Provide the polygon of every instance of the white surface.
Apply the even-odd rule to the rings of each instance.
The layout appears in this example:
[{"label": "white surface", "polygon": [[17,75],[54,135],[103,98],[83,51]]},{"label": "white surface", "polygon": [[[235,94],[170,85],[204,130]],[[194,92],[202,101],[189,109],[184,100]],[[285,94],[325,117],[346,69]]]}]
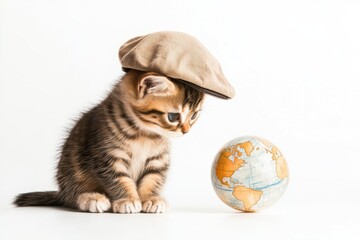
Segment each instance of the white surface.
[{"label": "white surface", "polygon": [[81,213],[48,208],[6,209],[1,209],[0,219],[1,223],[0,239],[114,239],[155,239],[159,240],[168,239],[222,239],[246,239],[250,240],[257,239],[296,240],[300,239],[333,240],[343,239],[354,240],[359,240],[358,230],[360,223],[360,207],[351,205],[341,209],[332,209],[327,206],[320,207],[308,206],[286,208],[274,207],[260,213],[251,214],[235,212],[224,208],[185,207],[178,209],[173,209],[168,214],[151,214],[122,215],[109,213],[99,214]]},{"label": "white surface", "polygon": [[[215,237],[234,233],[245,234],[248,238],[259,239],[262,235],[277,239],[276,233],[283,233],[291,239],[339,239],[346,234],[348,239],[358,239],[360,188],[360,160],[358,147],[360,132],[360,14],[360,2],[355,0],[323,1],[236,1],[236,5],[217,1],[92,1],[0,0],[0,229],[0,239],[20,239],[20,235],[30,238],[48,239],[49,234],[71,238],[79,236],[119,238],[124,235],[172,237],[193,235]],[[10,205],[11,199],[19,192],[55,189],[54,176],[57,152],[68,127],[80,112],[97,103],[122,74],[117,57],[118,47],[131,37],[161,30],[173,30],[184,31],[194,35],[209,49],[222,65],[225,74],[237,91],[236,98],[228,102],[209,97],[198,122],[187,136],[174,140],[171,170],[164,194],[174,210],[165,216],[145,216],[91,215],[46,208],[26,209],[13,209]],[[290,171],[289,188],[277,205],[259,214],[240,214],[232,212],[218,200],[210,184],[210,169],[213,158],[220,147],[229,140],[242,135],[256,135],[266,138],[279,147],[288,160]]]}]

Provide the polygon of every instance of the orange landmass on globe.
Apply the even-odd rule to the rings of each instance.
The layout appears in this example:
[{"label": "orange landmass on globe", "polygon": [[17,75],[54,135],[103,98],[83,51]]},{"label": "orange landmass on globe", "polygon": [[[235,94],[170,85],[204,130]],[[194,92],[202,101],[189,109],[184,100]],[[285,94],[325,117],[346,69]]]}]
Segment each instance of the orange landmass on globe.
[{"label": "orange landmass on globe", "polygon": [[235,145],[238,146],[241,148],[243,148],[247,156],[250,156],[252,152],[254,149],[253,144],[249,141]]},{"label": "orange landmass on globe", "polygon": [[226,148],[220,155],[216,168],[216,175],[218,179],[219,179],[221,183],[229,187],[230,187],[229,183],[226,181],[224,181],[224,177],[231,177],[235,171],[241,167],[245,162],[245,161],[237,156],[234,156],[234,161],[230,160],[229,157],[234,154],[232,154],[231,148]]},{"label": "orange landmass on globe", "polygon": [[277,176],[281,179],[288,177],[288,167],[285,159],[280,151],[277,147],[273,145],[269,142],[267,140],[261,139],[265,146],[266,146],[270,149],[266,149],[266,151],[272,154],[272,158],[275,162],[276,168],[276,172]]},{"label": "orange landmass on globe", "polygon": [[[242,167],[245,162],[244,160],[240,158],[242,155],[242,153],[239,148],[243,148],[246,154],[246,155],[250,156],[251,153],[254,149],[252,143],[249,141],[246,142],[234,145],[230,147],[226,148],[221,152],[216,168],[216,175],[218,179],[219,179],[221,183],[229,187],[230,187],[229,183],[226,181],[224,181],[224,177],[228,178],[232,176],[236,170],[237,170],[241,167]],[[233,162],[229,157],[231,156],[235,157],[234,158]]]},{"label": "orange landmass on globe", "polygon": [[280,179],[284,179],[284,178],[288,177],[288,167],[285,159],[282,155],[273,160],[276,162],[276,171],[277,175]]},{"label": "orange landmass on globe", "polygon": [[236,188],[235,186],[233,193],[232,193],[234,197],[243,203],[244,207],[243,211],[249,212],[254,211],[250,209],[259,201],[263,193],[262,191],[244,187],[245,186],[237,186]]}]

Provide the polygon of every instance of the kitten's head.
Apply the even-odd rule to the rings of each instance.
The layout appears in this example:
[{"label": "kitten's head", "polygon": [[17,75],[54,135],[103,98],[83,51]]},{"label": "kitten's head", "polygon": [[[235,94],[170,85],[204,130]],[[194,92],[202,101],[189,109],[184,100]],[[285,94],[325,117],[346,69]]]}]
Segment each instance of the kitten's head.
[{"label": "kitten's head", "polygon": [[180,136],[188,132],[199,116],[204,98],[204,93],[200,92],[177,80],[171,79],[156,73],[146,73],[132,70],[124,77],[122,85],[123,101],[125,101],[128,109],[137,124],[141,129],[169,137],[174,136]]}]

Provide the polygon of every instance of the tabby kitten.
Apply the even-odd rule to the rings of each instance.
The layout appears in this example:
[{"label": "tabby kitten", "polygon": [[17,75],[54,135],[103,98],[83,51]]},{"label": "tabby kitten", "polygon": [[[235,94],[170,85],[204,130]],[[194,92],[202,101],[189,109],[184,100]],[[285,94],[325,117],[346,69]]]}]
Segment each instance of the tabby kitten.
[{"label": "tabby kitten", "polygon": [[148,213],[158,213],[165,212],[167,208],[166,202],[160,195],[169,166],[170,145],[168,137],[180,136],[188,132],[197,119],[204,99],[204,94],[190,87],[179,81],[154,73],[147,73],[134,70],[129,70],[104,101],[82,116],[71,131],[63,146],[57,169],[57,180],[59,187],[59,191],[35,192],[19,194],[13,203],[18,206],[64,206],[90,212],[99,212],[112,211],[116,213],[137,213],[141,211]]}]

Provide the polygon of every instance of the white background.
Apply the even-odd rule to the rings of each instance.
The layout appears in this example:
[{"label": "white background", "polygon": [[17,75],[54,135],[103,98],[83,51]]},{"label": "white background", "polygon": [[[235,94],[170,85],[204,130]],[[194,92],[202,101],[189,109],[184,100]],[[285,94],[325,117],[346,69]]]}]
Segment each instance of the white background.
[{"label": "white background", "polygon": [[[57,1],[35,0],[0,0],[0,239],[49,238],[67,239],[88,237],[114,239],[126,238],[131,239],[147,237],[159,239],[210,238],[245,237],[249,239],[275,238],[282,239],[359,239],[360,213],[359,137],[360,133],[360,2],[347,0],[331,1],[184,1],[95,1],[67,0]],[[188,135],[173,141],[171,170],[164,194],[172,207],[169,213],[161,216],[140,214],[135,216],[108,214],[86,214],[51,208],[37,208],[15,209],[10,204],[14,196],[21,192],[56,189],[54,177],[58,151],[66,132],[81,111],[85,111],[102,99],[110,88],[123,75],[117,56],[118,47],[132,37],[162,30],[184,31],[197,37],[221,63],[225,74],[237,91],[235,99],[227,101],[208,97],[201,117]],[[210,169],[213,158],[222,145],[231,139],[243,135],[254,135],[264,137],[276,144],[287,158],[291,176],[288,190],[279,202],[271,208],[255,214],[241,214],[225,206],[213,192],[210,180]]]}]

